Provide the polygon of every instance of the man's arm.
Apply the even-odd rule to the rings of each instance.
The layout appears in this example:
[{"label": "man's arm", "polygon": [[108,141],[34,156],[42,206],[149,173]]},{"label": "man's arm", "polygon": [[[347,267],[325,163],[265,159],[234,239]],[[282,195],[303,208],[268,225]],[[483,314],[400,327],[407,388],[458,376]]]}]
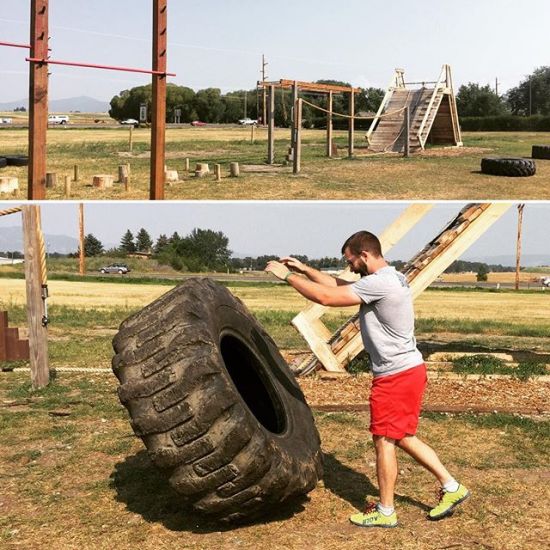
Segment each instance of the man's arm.
[{"label": "man's arm", "polygon": [[306,298],[314,302],[325,306],[342,307],[357,305],[361,304],[361,298],[354,292],[349,284],[338,286],[329,286],[301,277],[294,272],[289,270],[283,263],[275,261],[270,261],[264,271],[272,273],[278,278],[285,281]]},{"label": "man's arm", "polygon": [[284,257],[279,260],[292,272],[304,274],[309,280],[322,285],[332,287],[344,285],[349,285],[351,281],[348,281],[334,277],[328,274],[324,273],[309,266],[292,257]]}]

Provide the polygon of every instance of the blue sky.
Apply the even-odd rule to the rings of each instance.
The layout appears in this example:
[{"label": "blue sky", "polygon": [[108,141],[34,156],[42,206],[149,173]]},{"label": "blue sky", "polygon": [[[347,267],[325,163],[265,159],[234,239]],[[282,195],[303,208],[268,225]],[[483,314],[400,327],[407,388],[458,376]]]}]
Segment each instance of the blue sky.
[{"label": "blue sky", "polygon": [[[457,2],[442,0],[392,0],[391,5],[369,0],[345,0],[338,3],[333,0],[280,0],[276,2],[265,0],[169,0],[169,69],[178,75],[173,82],[195,88],[220,87],[223,91],[253,87],[260,74],[261,54],[267,55],[269,79],[288,78],[306,80],[333,78],[348,81],[357,86],[386,87],[395,67],[405,67],[407,80],[435,80],[443,63],[453,65],[455,86],[471,81],[494,85],[495,77],[499,78],[501,92],[514,86],[537,67],[548,64],[548,22],[550,18],[550,3],[546,0],[464,0]],[[151,63],[151,0],[50,0],[50,27],[52,58],[148,68]],[[86,95],[107,101],[118,91],[148,82],[147,76],[51,66],[50,95],[52,99]],[[28,72],[24,50],[0,47],[0,103],[26,97]],[[0,41],[28,42],[29,0],[0,0]]]},{"label": "blue sky", "polygon": [[[379,233],[406,208],[407,203],[325,202],[269,202],[149,203],[92,202],[85,205],[85,233],[92,233],[104,243],[117,245],[128,228],[135,234],[141,227],[145,227],[155,239],[161,232],[169,235],[176,231],[182,236],[196,227],[223,231],[229,237],[231,249],[236,253],[252,255],[302,253],[310,257],[339,256],[342,242],[353,232],[364,229]],[[392,259],[407,259],[417,252],[443,228],[444,224],[454,217],[464,203],[440,203],[393,248],[388,257]],[[486,232],[465,254],[464,259],[485,256],[515,255],[517,223],[517,210],[513,207]],[[524,209],[523,255],[542,254],[550,257],[548,245],[550,230],[548,223],[550,216],[550,203],[529,203]],[[42,205],[43,230],[47,233],[78,237],[78,207],[76,203],[47,203]],[[0,232],[3,227],[20,225],[20,215],[0,219]],[[9,207],[9,203],[0,203],[0,209]]]}]

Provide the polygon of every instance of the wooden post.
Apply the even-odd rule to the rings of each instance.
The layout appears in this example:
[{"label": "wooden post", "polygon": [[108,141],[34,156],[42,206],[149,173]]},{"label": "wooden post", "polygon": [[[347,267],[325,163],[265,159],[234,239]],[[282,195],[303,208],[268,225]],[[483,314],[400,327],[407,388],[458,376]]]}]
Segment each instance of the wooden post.
[{"label": "wooden post", "polygon": [[[165,74],[153,75],[151,134],[151,155],[150,200],[164,200],[165,133],[166,121],[166,92],[167,78]],[[167,69],[167,0],[153,0],[153,70],[165,73]]]},{"label": "wooden post", "polygon": [[190,160],[187,156],[184,161],[185,172],[187,172],[188,173],[190,169]]},{"label": "wooden post", "polygon": [[294,153],[296,146],[296,136],[295,132],[296,126],[296,114],[295,109],[299,95],[299,88],[297,82],[298,81],[294,81],[292,88],[292,114],[291,137],[291,146],[292,158],[294,157]]},{"label": "wooden post", "polygon": [[294,153],[293,158],[293,174],[299,174],[301,170],[301,158],[302,126],[302,100],[300,97],[295,104],[295,129],[296,141]]},{"label": "wooden post", "polygon": [[215,167],[215,176],[217,182],[221,181],[221,165],[219,164],[215,164],[214,169]]},{"label": "wooden post", "polygon": [[517,231],[516,254],[516,262],[515,285],[515,290],[519,290],[520,274],[521,252],[522,227],[523,217],[524,204],[520,204],[518,207],[518,222]]},{"label": "wooden post", "polygon": [[78,165],[74,165],[74,174],[73,181],[78,182],[79,180],[79,167]]},{"label": "wooden post", "polygon": [[31,379],[32,385],[35,389],[48,385],[49,381],[47,327],[43,321],[45,313],[42,292],[42,286],[40,248],[38,232],[40,231],[39,218],[39,206],[22,206],[24,241],[26,298],[27,296],[27,313],[29,336]]},{"label": "wooden post", "polygon": [[126,192],[129,191],[130,187],[131,171],[131,167],[130,163],[127,163],[127,172],[126,179],[124,183],[124,187]]},{"label": "wooden post", "polygon": [[328,102],[327,109],[328,113],[327,114],[327,133],[326,152],[326,156],[330,158],[332,155],[333,126],[332,116],[333,108],[333,91],[328,91],[327,104]]},{"label": "wooden post", "polygon": [[410,130],[410,108],[408,105],[405,107],[404,114],[404,157],[408,158],[410,155],[410,142],[409,138]]},{"label": "wooden post", "polygon": [[354,91],[351,91],[350,94],[349,114],[351,118],[349,120],[348,148],[348,154],[349,158],[352,158],[354,153],[354,143],[355,125],[355,121],[353,117],[355,116],[355,100]]},{"label": "wooden post", "polygon": [[56,187],[57,181],[57,174],[55,173],[47,173],[46,176],[46,188],[52,188]]},{"label": "wooden post", "polygon": [[257,125],[253,124],[251,126],[251,143],[254,144],[255,142],[255,134],[256,126]]},{"label": "wooden post", "polygon": [[129,127],[129,142],[128,146],[129,148],[129,152],[132,153],[133,151],[133,133],[134,127],[135,126],[131,125]]},{"label": "wooden post", "polygon": [[69,175],[65,175],[64,178],[65,198],[70,198],[71,192],[71,178]]},{"label": "wooden post", "polygon": [[240,167],[238,162],[231,162],[230,165],[230,176],[233,177],[239,177],[240,173]]},{"label": "wooden post", "polygon": [[[48,106],[48,64],[29,62],[29,137],[28,154],[29,158],[28,171],[28,200],[43,200],[46,196],[46,153]],[[30,58],[47,59],[48,55],[49,32],[48,23],[48,0],[31,0],[30,29]]]},{"label": "wooden post", "polygon": [[275,139],[274,135],[275,125],[275,89],[274,85],[269,85],[268,108],[268,157],[267,161],[270,165],[274,163],[274,159]]},{"label": "wooden post", "polygon": [[118,183],[122,183],[125,184],[129,176],[129,164],[125,163],[127,164],[119,165],[118,168]]},{"label": "wooden post", "polygon": [[79,249],[79,273],[82,277],[85,273],[85,261],[84,238],[84,207],[83,203],[79,203],[79,240],[80,244]]}]

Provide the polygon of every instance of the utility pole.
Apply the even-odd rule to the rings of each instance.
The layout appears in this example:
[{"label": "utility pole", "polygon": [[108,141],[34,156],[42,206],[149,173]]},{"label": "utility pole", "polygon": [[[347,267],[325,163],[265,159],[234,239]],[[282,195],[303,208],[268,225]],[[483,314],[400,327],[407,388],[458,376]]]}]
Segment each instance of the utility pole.
[{"label": "utility pole", "polygon": [[529,78],[529,116],[532,116],[532,79],[530,75]]},{"label": "utility pole", "polygon": [[244,98],[244,117],[246,120],[247,116],[247,92],[245,89]]},{"label": "utility pole", "polygon": [[499,96],[498,89],[499,84],[498,77],[496,77],[495,82],[495,93],[497,97]]},{"label": "utility pole", "polygon": [[84,207],[83,203],[79,203],[79,239],[80,243],[79,252],[79,273],[82,277],[85,273],[85,261],[84,238]]},{"label": "utility pole", "polygon": [[267,118],[267,92],[265,84],[267,77],[266,72],[266,68],[268,64],[265,60],[265,56],[266,55],[262,54],[262,67],[261,71],[262,77],[263,101],[262,120],[262,124],[265,125]]},{"label": "utility pole", "polygon": [[518,204],[518,227],[517,232],[516,255],[516,263],[515,286],[515,290],[519,290],[520,263],[521,259],[521,248],[522,228],[524,204]]}]

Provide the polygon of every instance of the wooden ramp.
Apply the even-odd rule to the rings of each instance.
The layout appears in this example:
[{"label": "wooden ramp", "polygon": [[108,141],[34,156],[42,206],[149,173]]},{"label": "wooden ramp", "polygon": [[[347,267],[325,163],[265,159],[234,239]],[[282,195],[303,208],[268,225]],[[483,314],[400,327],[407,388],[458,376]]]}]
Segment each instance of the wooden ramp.
[{"label": "wooden ramp", "polygon": [[450,65],[444,65],[438,81],[429,83],[425,82],[418,88],[408,87],[417,83],[405,83],[403,69],[396,69],[393,79],[366,136],[370,149],[377,152],[404,152],[406,137],[406,106],[409,113],[409,131],[408,136],[410,151],[412,152],[424,149],[427,143],[433,144],[462,146],[462,141],[454,93]]},{"label": "wooden ramp", "polygon": [[[452,263],[457,259],[511,207],[510,203],[472,203],[463,208],[454,219],[407,264],[403,269],[411,288],[414,300]],[[319,310],[320,305],[307,308],[293,320],[293,324],[306,340],[313,353],[294,369],[297,375],[310,373],[319,368],[337,372],[344,372],[347,365],[364,349],[360,333],[358,314],[354,315],[331,336],[320,318],[325,308]],[[426,212],[410,212],[409,228],[413,226]],[[386,254],[386,249],[383,245],[382,249]]]}]

